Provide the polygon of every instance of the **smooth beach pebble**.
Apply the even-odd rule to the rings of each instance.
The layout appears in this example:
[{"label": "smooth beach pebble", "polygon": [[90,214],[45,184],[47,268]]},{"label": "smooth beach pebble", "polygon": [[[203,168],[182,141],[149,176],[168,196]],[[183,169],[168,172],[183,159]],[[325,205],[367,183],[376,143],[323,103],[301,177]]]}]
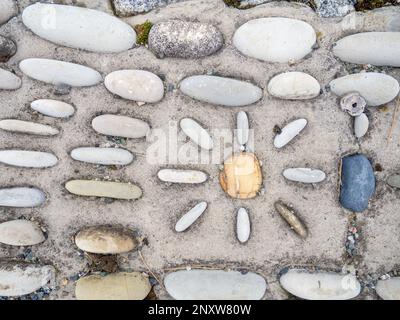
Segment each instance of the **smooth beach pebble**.
[{"label": "smooth beach pebble", "polygon": [[211,150],[213,147],[213,141],[211,137],[207,131],[198,123],[194,120],[189,118],[185,118],[180,121],[180,126],[182,130],[191,140],[202,148],[206,150]]},{"label": "smooth beach pebble", "polygon": [[73,106],[67,103],[60,101],[48,99],[39,99],[41,100],[36,100],[31,103],[31,108],[36,111],[46,116],[57,118],[67,118],[71,116],[76,112]]},{"label": "smooth beach pebble", "polygon": [[79,249],[83,251],[98,254],[118,254],[131,251],[137,247],[137,242],[133,235],[132,231],[121,227],[109,226],[93,226],[82,229],[75,235],[75,243]]},{"label": "smooth beach pebble", "polygon": [[170,169],[162,169],[157,173],[158,177],[161,181],[171,183],[194,184],[199,184],[205,182],[209,176],[207,174],[201,171],[195,170],[190,170]]},{"label": "smooth beach pebble", "polygon": [[91,275],[82,277],[77,281],[75,289],[75,295],[78,300],[143,300],[149,293],[151,289],[151,285],[148,277],[142,273],[138,272],[118,272],[113,274],[103,275]]},{"label": "smooth beach pebble", "polygon": [[310,75],[302,72],[286,72],[276,76],[272,78],[268,84],[268,92],[273,96],[281,99],[294,100],[302,100],[311,99],[317,97],[320,93],[321,89],[320,85],[316,79]]},{"label": "smooth beach pebble", "polygon": [[126,99],[140,102],[155,103],[161,100],[164,95],[164,85],[161,79],[156,75],[150,72],[143,70],[120,70],[108,74],[105,79],[105,85],[108,90],[114,94]]},{"label": "smooth beach pebble", "polygon": [[127,117],[127,116],[114,115],[110,114],[106,114],[97,117],[92,120],[92,126],[95,131],[101,134],[111,136],[115,136],[129,138],[141,138],[146,136],[150,129],[150,126],[145,122],[139,119]]},{"label": "smooth beach pebble", "polygon": [[44,241],[45,239],[43,232],[37,224],[31,221],[27,220],[13,220],[1,223],[0,224],[0,242],[4,244],[15,246],[29,246],[36,245]]},{"label": "smooth beach pebble", "polygon": [[387,180],[387,183],[391,186],[396,188],[400,188],[400,175],[398,174],[393,174],[395,175],[391,175]]},{"label": "smooth beach pebble", "polygon": [[8,71],[1,68],[0,69],[0,90],[15,90],[20,88],[22,84],[22,82],[20,78],[14,74]]},{"label": "smooth beach pebble", "polygon": [[250,57],[268,62],[275,62],[282,63],[295,62],[302,59],[311,52],[313,47],[316,42],[316,34],[313,28],[307,23],[299,20],[287,18],[274,17],[270,18],[263,18],[251,20],[244,24],[236,30],[233,39],[234,46],[243,54]]},{"label": "smooth beach pebble", "polygon": [[367,116],[363,113],[354,118],[354,132],[356,137],[359,138],[363,137],[367,132],[369,127],[369,121]]},{"label": "smooth beach pebble", "polygon": [[34,151],[16,150],[0,150],[0,162],[9,165],[18,167],[33,168],[43,168],[52,167],[56,165],[58,161],[57,157],[51,153],[45,152]]},{"label": "smooth beach pebble", "polygon": [[236,134],[239,145],[243,145],[247,144],[249,137],[249,122],[248,117],[246,112],[242,111],[241,111],[237,113],[236,121],[237,127],[237,129]]},{"label": "smooth beach pebble", "polygon": [[194,99],[212,104],[226,106],[233,106],[231,107],[249,105],[254,103],[261,99],[263,92],[260,88],[248,82],[216,76],[204,75],[199,75],[195,76],[192,76],[185,79],[180,83],[180,91]]},{"label": "smooth beach pebble", "polygon": [[308,183],[316,183],[321,182],[326,179],[326,175],[323,171],[315,169],[307,168],[288,168],[283,171],[283,175],[286,179],[297,182]]},{"label": "smooth beach pebble", "polygon": [[279,134],[276,135],[274,139],[274,146],[277,148],[281,148],[288,144],[291,141],[305,128],[307,124],[307,120],[305,119],[298,119],[292,122],[291,122],[284,127]]},{"label": "smooth beach pebble", "polygon": [[7,22],[10,19],[14,16],[18,14],[18,10],[16,2],[13,0],[1,0],[0,3],[0,25]]},{"label": "smooth beach pebble", "polygon": [[236,219],[236,231],[238,240],[242,243],[246,243],[248,240],[250,236],[251,229],[251,225],[249,215],[246,209],[244,208],[239,208]]},{"label": "smooth beach pebble", "polygon": [[81,196],[96,197],[103,197],[116,199],[131,200],[137,199],[141,197],[142,193],[141,189],[137,186],[132,184],[126,183],[106,181],[88,180],[71,180],[66,183],[65,187],[70,193]]},{"label": "smooth beach pebble", "polygon": [[133,154],[126,150],[118,148],[110,148],[88,147],[82,147],[71,150],[71,157],[75,160],[94,164],[107,165],[127,165],[131,163],[134,159]]},{"label": "smooth beach pebble", "polygon": [[175,231],[180,232],[182,232],[186,230],[203,214],[207,207],[207,203],[203,201],[199,203],[191,209],[179,219],[175,226]]},{"label": "smooth beach pebble", "polygon": [[290,207],[281,201],[274,202],[274,206],[276,210],[281,216],[289,225],[291,229],[297,233],[301,238],[305,239],[308,235],[308,231],[305,225],[294,210]]},{"label": "smooth beach pebble", "polygon": [[10,188],[0,188],[0,206],[9,207],[16,207],[23,208],[36,207],[41,205],[45,202],[46,198],[44,192],[36,188],[22,187],[14,187]]},{"label": "smooth beach pebble", "polygon": [[11,132],[16,133],[22,133],[35,135],[46,136],[53,136],[59,134],[59,130],[55,128],[48,125],[26,121],[11,119],[0,120],[0,129]]},{"label": "smooth beach pebble", "polygon": [[0,62],[6,62],[16,53],[17,49],[16,44],[10,39],[0,35]]},{"label": "smooth beach pebble", "polygon": [[164,280],[164,284],[167,291],[175,300],[259,300],[264,296],[267,286],[265,279],[261,276],[253,272],[242,273],[237,271],[233,271],[196,269],[190,270],[182,270],[171,273],[166,276]]},{"label": "smooth beach pebble", "polygon": [[378,280],[378,281],[375,288],[378,295],[384,300],[400,300],[400,277],[394,277],[384,280]]},{"label": "smooth beach pebble", "polygon": [[351,274],[344,274],[329,272],[311,272],[301,269],[290,269],[280,277],[280,283],[285,290],[297,297],[308,300],[346,300],[354,298],[358,296],[361,290],[361,285],[355,276]]}]

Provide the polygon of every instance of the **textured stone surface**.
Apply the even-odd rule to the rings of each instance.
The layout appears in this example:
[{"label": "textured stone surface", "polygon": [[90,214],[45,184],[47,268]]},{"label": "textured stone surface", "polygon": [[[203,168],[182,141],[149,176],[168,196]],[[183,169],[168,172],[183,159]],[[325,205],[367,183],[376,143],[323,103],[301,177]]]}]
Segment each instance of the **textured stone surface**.
[{"label": "textured stone surface", "polygon": [[11,18],[16,15],[18,11],[17,8],[16,2],[13,0],[4,0],[0,1],[0,25],[6,22]]},{"label": "textured stone surface", "polygon": [[0,62],[7,62],[9,59],[11,57],[16,53],[17,49],[16,44],[10,39],[6,37],[0,35]]},{"label": "textured stone surface", "polygon": [[342,17],[353,11],[354,11],[354,5],[356,2],[356,0],[314,0],[314,2],[316,6],[316,12],[322,17]]},{"label": "textured stone surface", "polygon": [[115,11],[117,15],[122,17],[131,16],[136,14],[143,13],[165,6],[171,3],[181,2],[184,1],[189,1],[187,0],[112,0]]}]

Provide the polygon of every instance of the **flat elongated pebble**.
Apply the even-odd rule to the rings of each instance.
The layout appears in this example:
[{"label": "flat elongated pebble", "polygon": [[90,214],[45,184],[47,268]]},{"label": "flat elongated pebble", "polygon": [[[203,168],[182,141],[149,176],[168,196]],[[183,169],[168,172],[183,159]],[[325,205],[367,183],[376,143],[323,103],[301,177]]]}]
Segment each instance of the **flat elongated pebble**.
[{"label": "flat elongated pebble", "polygon": [[332,80],[329,85],[332,92],[341,97],[353,92],[359,93],[366,101],[369,106],[377,106],[385,104],[393,100],[399,93],[399,82],[394,78],[385,74],[374,72],[363,72],[349,75]]},{"label": "flat elongated pebble", "polygon": [[308,300],[346,300],[354,298],[358,296],[361,290],[360,283],[354,275],[329,272],[311,272],[301,269],[290,269],[280,277],[280,283],[284,289],[297,297]]},{"label": "flat elongated pebble", "polygon": [[4,261],[0,261],[0,296],[12,297],[13,296],[20,296],[32,293],[44,286],[50,281],[52,280],[55,275],[55,271],[53,267],[49,265],[41,265],[22,262],[2,260]]},{"label": "flat elongated pebble", "polygon": [[113,226],[106,226],[95,226],[84,228],[77,233],[75,237],[75,242],[78,248],[84,251],[97,254],[118,254],[131,251],[137,247],[137,242],[133,235],[132,231],[121,227]]},{"label": "flat elongated pebble", "polygon": [[51,126],[38,123],[13,119],[5,119],[0,121],[0,129],[11,132],[18,133],[24,133],[28,134],[46,136],[51,136],[59,134],[59,130]]},{"label": "flat elongated pebble", "polygon": [[367,132],[369,127],[369,121],[367,116],[363,113],[360,115],[355,117],[354,120],[354,132],[356,137],[359,138],[363,137]]},{"label": "flat elongated pebble", "polygon": [[302,100],[311,99],[317,97],[320,93],[321,88],[319,82],[315,78],[308,74],[301,72],[286,72],[278,75],[272,78],[268,84],[268,91],[272,96],[283,99],[294,100]]},{"label": "flat elongated pebble", "polygon": [[158,173],[158,178],[162,181],[170,183],[196,184],[199,184],[205,182],[209,176],[207,174],[201,171],[195,170],[189,170],[169,169],[161,169]]},{"label": "flat elongated pebble", "polygon": [[262,89],[248,82],[223,77],[207,75],[198,75],[196,76],[192,76],[185,79],[180,83],[180,90],[185,94],[197,100],[217,105],[228,106],[243,106],[255,103],[262,98]]},{"label": "flat elongated pebble", "polygon": [[35,151],[15,150],[0,150],[0,162],[9,165],[18,167],[35,168],[42,168],[51,167],[56,165],[58,161],[57,157],[51,153]]},{"label": "flat elongated pebble", "polygon": [[241,111],[237,113],[237,138],[239,145],[243,145],[247,144],[249,137],[249,121],[246,112],[242,111]]},{"label": "flat elongated pebble", "polygon": [[246,209],[244,208],[239,208],[238,213],[237,211],[236,227],[237,237],[240,242],[243,243],[247,242],[250,236],[251,228],[250,220],[249,215]]},{"label": "flat elongated pebble", "polygon": [[243,54],[250,57],[269,62],[274,62],[285,63],[299,61],[312,51],[312,48],[316,41],[316,34],[313,28],[307,23],[299,20],[287,18],[273,17],[271,18],[263,18],[251,20],[244,24],[236,30],[233,39],[234,46]]},{"label": "flat elongated pebble", "polygon": [[191,140],[202,148],[206,150],[211,150],[213,147],[213,141],[211,137],[207,131],[198,123],[194,120],[189,118],[185,118],[180,121],[180,126],[182,130]]},{"label": "flat elongated pebble", "polygon": [[18,11],[16,3],[14,0],[1,0],[0,3],[0,25],[6,22],[14,16],[18,14]]},{"label": "flat elongated pebble", "polygon": [[191,209],[179,219],[175,226],[175,230],[178,232],[182,232],[186,230],[203,214],[207,207],[207,203],[203,201],[199,203]]},{"label": "flat elongated pebble", "polygon": [[0,206],[11,207],[21,207],[19,208],[28,207],[36,207],[41,205],[45,202],[46,198],[45,194],[40,190],[36,188],[22,187],[14,187],[10,188],[4,188],[0,189]]},{"label": "flat elongated pebble", "polygon": [[164,86],[162,81],[156,74],[143,70],[120,70],[108,74],[105,79],[105,87],[111,92],[126,99],[141,102],[154,103],[160,101],[164,95]]},{"label": "flat elongated pebble", "polygon": [[44,115],[56,118],[67,118],[71,116],[75,113],[75,110],[73,106],[67,103],[60,101],[48,99],[38,99],[40,100],[36,100],[31,103],[31,108],[36,111],[41,113]]},{"label": "flat elongated pebble", "polygon": [[316,183],[321,182],[326,179],[326,175],[323,171],[315,169],[307,168],[288,168],[283,171],[283,175],[286,179],[297,182],[308,183]]},{"label": "flat elongated pebble", "polygon": [[21,79],[19,77],[12,73],[8,71],[1,68],[0,69],[0,90],[15,90],[20,88],[22,83]]},{"label": "flat elongated pebble", "polygon": [[400,300],[400,277],[391,277],[391,278],[384,280],[378,280],[378,281],[375,288],[378,295],[384,300]]},{"label": "flat elongated pebble", "polygon": [[189,59],[200,58],[211,55],[219,50],[223,45],[224,41],[221,32],[215,27],[213,25],[195,22],[176,20],[167,20],[169,21],[160,22],[154,25],[150,30],[148,40],[149,49],[159,58],[171,57],[174,58],[185,58]]},{"label": "flat elongated pebble", "polygon": [[391,186],[396,188],[400,188],[400,176],[399,174],[395,174],[391,176],[387,179],[387,183]]},{"label": "flat elongated pebble", "polygon": [[45,240],[43,233],[39,226],[35,223],[31,221],[27,220],[15,220],[11,221],[4,222],[0,224],[0,242],[8,245],[19,246],[29,246],[39,244]]},{"label": "flat elongated pebble", "polygon": [[143,300],[149,293],[151,289],[151,285],[148,277],[142,273],[138,272],[119,272],[117,273],[109,274],[104,276],[100,275],[91,275],[80,278],[76,284],[75,291],[75,295],[78,300]]},{"label": "flat elongated pebble", "polygon": [[133,154],[126,150],[118,148],[108,148],[86,147],[82,147],[71,150],[71,157],[75,160],[96,164],[107,165],[126,165],[131,163],[134,159]]},{"label": "flat elongated pebble", "polygon": [[308,236],[308,232],[306,227],[304,224],[296,214],[294,210],[293,209],[289,207],[281,201],[277,201],[274,205],[279,214],[282,216],[289,225],[291,229],[293,229],[298,235],[304,239]]},{"label": "flat elongated pebble", "polygon": [[400,32],[366,32],[364,33],[359,33],[347,36],[338,41],[333,48],[333,54],[343,61],[358,64],[369,64],[379,66],[385,66],[400,67]]},{"label": "flat elongated pebble", "polygon": [[10,39],[0,35],[0,62],[6,62],[16,53],[17,49],[16,44]]},{"label": "flat elongated pebble", "polygon": [[99,72],[91,68],[81,65],[62,61],[47,59],[31,58],[21,61],[19,66],[23,73],[32,78],[43,82],[55,85],[67,85],[73,87],[83,87],[96,85],[102,81],[102,77]]},{"label": "flat elongated pebble", "polygon": [[54,4],[37,3],[28,7],[23,11],[22,16],[23,23],[31,30],[40,37],[59,45],[103,53],[113,53],[120,52],[131,49],[134,45],[136,41],[136,33],[129,25],[113,16],[100,11],[79,7]]},{"label": "flat elongated pebble", "polygon": [[145,122],[139,119],[124,116],[107,114],[96,117],[92,121],[92,126],[94,130],[101,134],[112,136],[116,136],[128,138],[141,138],[146,136],[150,129],[150,126]]},{"label": "flat elongated pebble", "polygon": [[261,276],[255,273],[249,272],[244,274],[237,271],[211,270],[205,270],[193,269],[191,270],[182,270],[171,273],[166,276],[164,280],[164,284],[167,291],[175,300],[260,300],[264,295],[267,287],[265,279]]},{"label": "flat elongated pebble", "polygon": [[292,140],[305,128],[307,124],[307,120],[305,119],[298,119],[288,124],[282,129],[280,134],[277,134],[274,140],[274,146],[277,148],[282,148]]},{"label": "flat elongated pebble", "polygon": [[126,183],[115,182],[107,181],[85,180],[71,180],[66,183],[65,187],[70,193],[82,196],[87,196],[102,197],[118,199],[130,200],[137,199],[141,197],[142,193],[141,189],[137,186],[132,184]]}]

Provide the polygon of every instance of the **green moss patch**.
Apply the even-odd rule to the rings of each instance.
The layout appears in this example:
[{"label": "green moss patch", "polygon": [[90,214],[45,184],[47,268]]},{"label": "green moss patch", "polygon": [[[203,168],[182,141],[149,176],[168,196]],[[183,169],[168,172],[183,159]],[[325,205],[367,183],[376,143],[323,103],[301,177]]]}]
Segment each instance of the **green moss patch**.
[{"label": "green moss patch", "polygon": [[136,25],[134,28],[135,31],[137,35],[137,38],[136,43],[140,45],[146,45],[148,42],[148,36],[151,28],[152,28],[153,25],[154,24],[149,21],[148,20],[142,24]]},{"label": "green moss patch", "polygon": [[356,10],[359,11],[372,10],[378,8],[380,8],[387,5],[400,5],[400,3],[396,0],[358,0],[356,5],[355,6]]}]

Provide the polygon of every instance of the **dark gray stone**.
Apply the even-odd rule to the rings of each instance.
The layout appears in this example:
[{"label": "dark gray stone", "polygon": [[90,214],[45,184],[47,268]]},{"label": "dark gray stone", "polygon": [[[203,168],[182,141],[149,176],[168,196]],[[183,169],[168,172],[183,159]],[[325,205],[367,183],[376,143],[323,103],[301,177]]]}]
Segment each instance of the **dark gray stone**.
[{"label": "dark gray stone", "polygon": [[17,49],[16,45],[13,41],[8,38],[4,37],[0,35],[0,62],[6,62],[16,53]]},{"label": "dark gray stone", "polygon": [[340,202],[343,207],[354,212],[361,212],[367,209],[369,200],[375,192],[375,178],[370,161],[362,154],[357,154],[344,157],[342,161],[341,187],[340,194]]},{"label": "dark gray stone", "polygon": [[112,1],[116,15],[121,17],[125,17],[134,15],[147,12],[159,7],[165,6],[172,3],[186,1],[188,0],[112,0]]}]

